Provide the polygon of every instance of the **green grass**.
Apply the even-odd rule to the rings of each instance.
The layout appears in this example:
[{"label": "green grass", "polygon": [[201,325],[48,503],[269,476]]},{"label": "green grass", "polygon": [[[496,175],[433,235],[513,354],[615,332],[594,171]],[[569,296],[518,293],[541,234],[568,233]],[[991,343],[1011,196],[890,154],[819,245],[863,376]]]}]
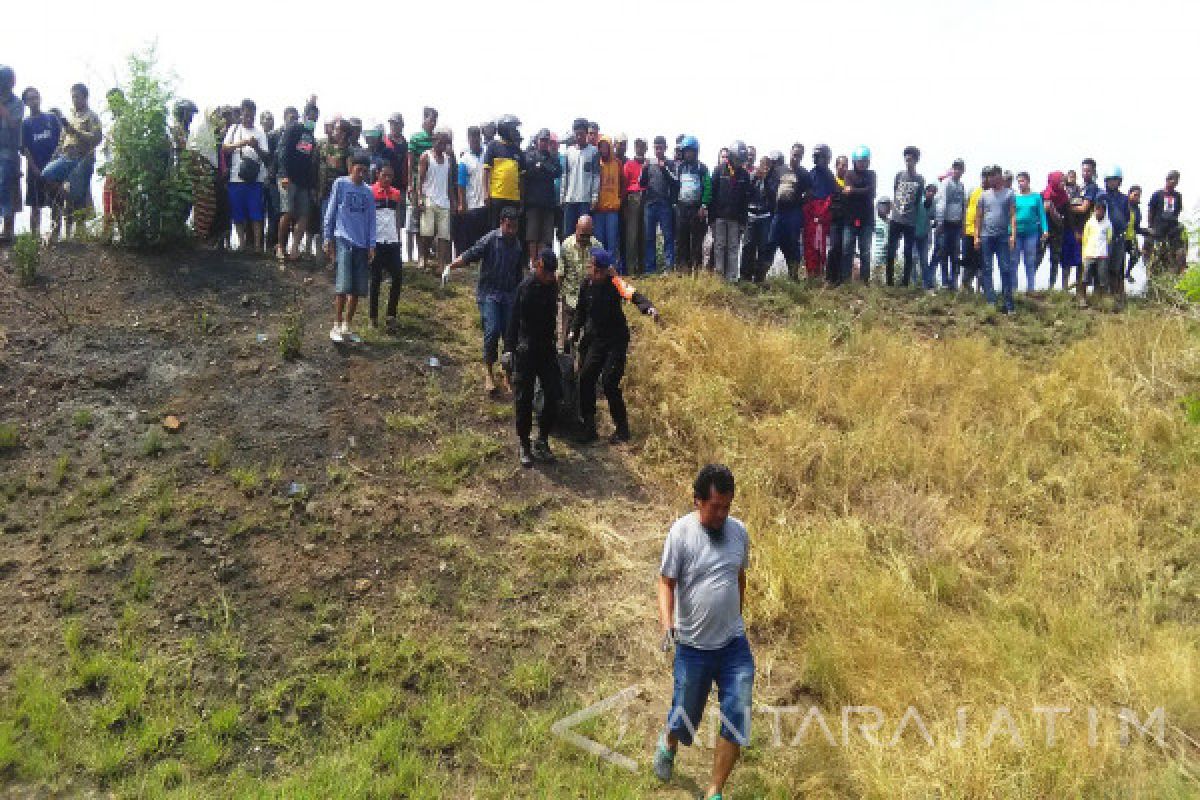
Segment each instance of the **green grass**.
[{"label": "green grass", "polygon": [[15,423],[0,423],[0,452],[12,450],[18,447],[20,443],[20,436],[19,429]]}]

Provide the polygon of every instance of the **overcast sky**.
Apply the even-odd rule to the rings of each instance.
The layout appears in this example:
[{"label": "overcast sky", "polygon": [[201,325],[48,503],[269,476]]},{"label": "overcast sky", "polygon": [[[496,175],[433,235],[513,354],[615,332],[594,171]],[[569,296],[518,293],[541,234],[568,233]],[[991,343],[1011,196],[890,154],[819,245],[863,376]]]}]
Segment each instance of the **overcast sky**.
[{"label": "overcast sky", "polygon": [[15,3],[5,12],[7,36],[0,58],[16,68],[18,88],[37,85],[49,105],[67,106],[69,84],[82,79],[90,85],[99,104],[132,50],[156,41],[161,66],[177,75],[177,91],[203,107],[250,97],[275,113],[315,92],[325,117],[337,111],[372,121],[402,110],[409,134],[417,129],[422,105],[435,105],[455,132],[456,148],[465,147],[465,126],[508,111],[521,117],[526,138],[543,125],[561,133],[577,115],[598,120],[606,132],[642,136],[695,133],[711,166],[720,146],[737,137],[766,151],[827,141],[839,155],[864,142],[874,150],[873,166],[890,181],[907,143],[922,148],[921,170],[931,178],[958,156],[966,158],[970,183],[986,161],[1031,173],[1039,190],[1049,169],[1076,167],[1084,156],[1123,166],[1127,181],[1157,189],[1168,167],[1179,167],[1189,214],[1200,197],[1200,163],[1196,151],[1195,57],[1189,35],[1200,29],[1200,7],[1184,0],[923,0],[810,3],[718,2],[497,3],[447,2],[225,4],[57,0],[50,4]]}]

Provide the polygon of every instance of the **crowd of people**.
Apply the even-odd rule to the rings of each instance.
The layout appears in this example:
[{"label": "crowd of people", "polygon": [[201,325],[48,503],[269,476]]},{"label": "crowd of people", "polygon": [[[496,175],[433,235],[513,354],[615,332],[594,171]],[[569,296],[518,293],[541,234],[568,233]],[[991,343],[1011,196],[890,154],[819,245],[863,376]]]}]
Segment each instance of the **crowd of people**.
[{"label": "crowd of people", "polygon": [[[584,440],[595,439],[595,394],[602,385],[614,424],[613,442],[630,438],[620,386],[629,334],[622,305],[629,301],[656,318],[658,312],[623,276],[711,271],[730,281],[763,282],[781,255],[789,278],[838,285],[879,275],[888,286],[982,293],[1004,313],[1014,312],[1020,265],[1030,292],[1043,262],[1049,263],[1048,286],[1074,290],[1085,307],[1092,295],[1110,294],[1119,310],[1135,263],[1156,248],[1167,253],[1166,268],[1182,270],[1187,248],[1178,172],[1170,171],[1142,214],[1142,187],[1124,189],[1123,170],[1084,158],[1079,171],[1053,171],[1038,193],[1029,174],[987,165],[977,186],[968,190],[961,158],[931,181],[920,174],[920,149],[906,146],[889,196],[871,166],[873,153],[864,145],[836,158],[829,145],[817,144],[807,165],[803,143],[762,155],[739,140],[722,149],[712,170],[699,159],[700,143],[694,135],[639,137],[605,133],[596,121],[578,117],[562,137],[544,127],[524,146],[520,120],[509,114],[466,128],[466,147],[456,153],[452,134],[433,107],[423,108],[420,129],[408,137],[399,111],[377,125],[339,114],[323,120],[316,98],[283,110],[281,126],[250,99],[201,114],[193,102],[181,98],[170,111],[170,157],[189,188],[191,230],[201,243],[277,257],[280,267],[324,253],[334,268],[334,320],[328,336],[338,345],[362,341],[352,327],[360,297],[367,300],[370,325],[394,331],[405,260],[444,275],[468,263],[480,263],[476,294],[483,333],[484,386],[492,395],[510,387],[516,402],[522,463],[552,459],[547,442],[560,392],[559,352],[575,354]],[[40,92],[29,86],[17,97],[13,70],[0,66],[0,239],[11,240],[23,198],[32,232],[40,236],[42,209],[52,212],[51,238],[63,235],[92,206],[91,189],[98,149],[111,147],[84,85],[71,86],[69,111],[43,110]],[[105,230],[118,213],[110,175],[102,190]],[[529,442],[535,385],[543,392],[538,443]],[[124,95],[115,88],[106,97],[114,115]]]}]

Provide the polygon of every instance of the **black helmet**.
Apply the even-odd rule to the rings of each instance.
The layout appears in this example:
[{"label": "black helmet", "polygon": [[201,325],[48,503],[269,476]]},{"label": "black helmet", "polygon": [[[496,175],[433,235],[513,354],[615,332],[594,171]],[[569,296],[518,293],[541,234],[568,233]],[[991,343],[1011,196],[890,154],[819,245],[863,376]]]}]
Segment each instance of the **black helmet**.
[{"label": "black helmet", "polygon": [[183,99],[179,99],[174,105],[174,114],[177,116],[181,116],[186,113],[194,114],[198,113],[198,107],[190,100],[185,98]]},{"label": "black helmet", "polygon": [[520,120],[514,115],[510,114],[505,114],[498,119],[496,125],[497,131],[504,140],[511,142],[519,141],[520,137],[518,129],[521,124]]}]

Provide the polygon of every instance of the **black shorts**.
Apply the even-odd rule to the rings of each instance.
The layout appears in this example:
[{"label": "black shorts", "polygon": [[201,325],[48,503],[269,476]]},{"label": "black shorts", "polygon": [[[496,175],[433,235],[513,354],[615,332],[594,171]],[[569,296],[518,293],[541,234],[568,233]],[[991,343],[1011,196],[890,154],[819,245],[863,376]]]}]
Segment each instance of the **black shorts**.
[{"label": "black shorts", "polygon": [[26,182],[25,204],[31,208],[39,208],[48,207],[50,203],[43,179],[40,176],[36,178],[27,177]]},{"label": "black shorts", "polygon": [[551,245],[554,239],[555,221],[555,209],[551,208],[527,207],[525,214],[525,241],[534,242],[546,246]]}]

